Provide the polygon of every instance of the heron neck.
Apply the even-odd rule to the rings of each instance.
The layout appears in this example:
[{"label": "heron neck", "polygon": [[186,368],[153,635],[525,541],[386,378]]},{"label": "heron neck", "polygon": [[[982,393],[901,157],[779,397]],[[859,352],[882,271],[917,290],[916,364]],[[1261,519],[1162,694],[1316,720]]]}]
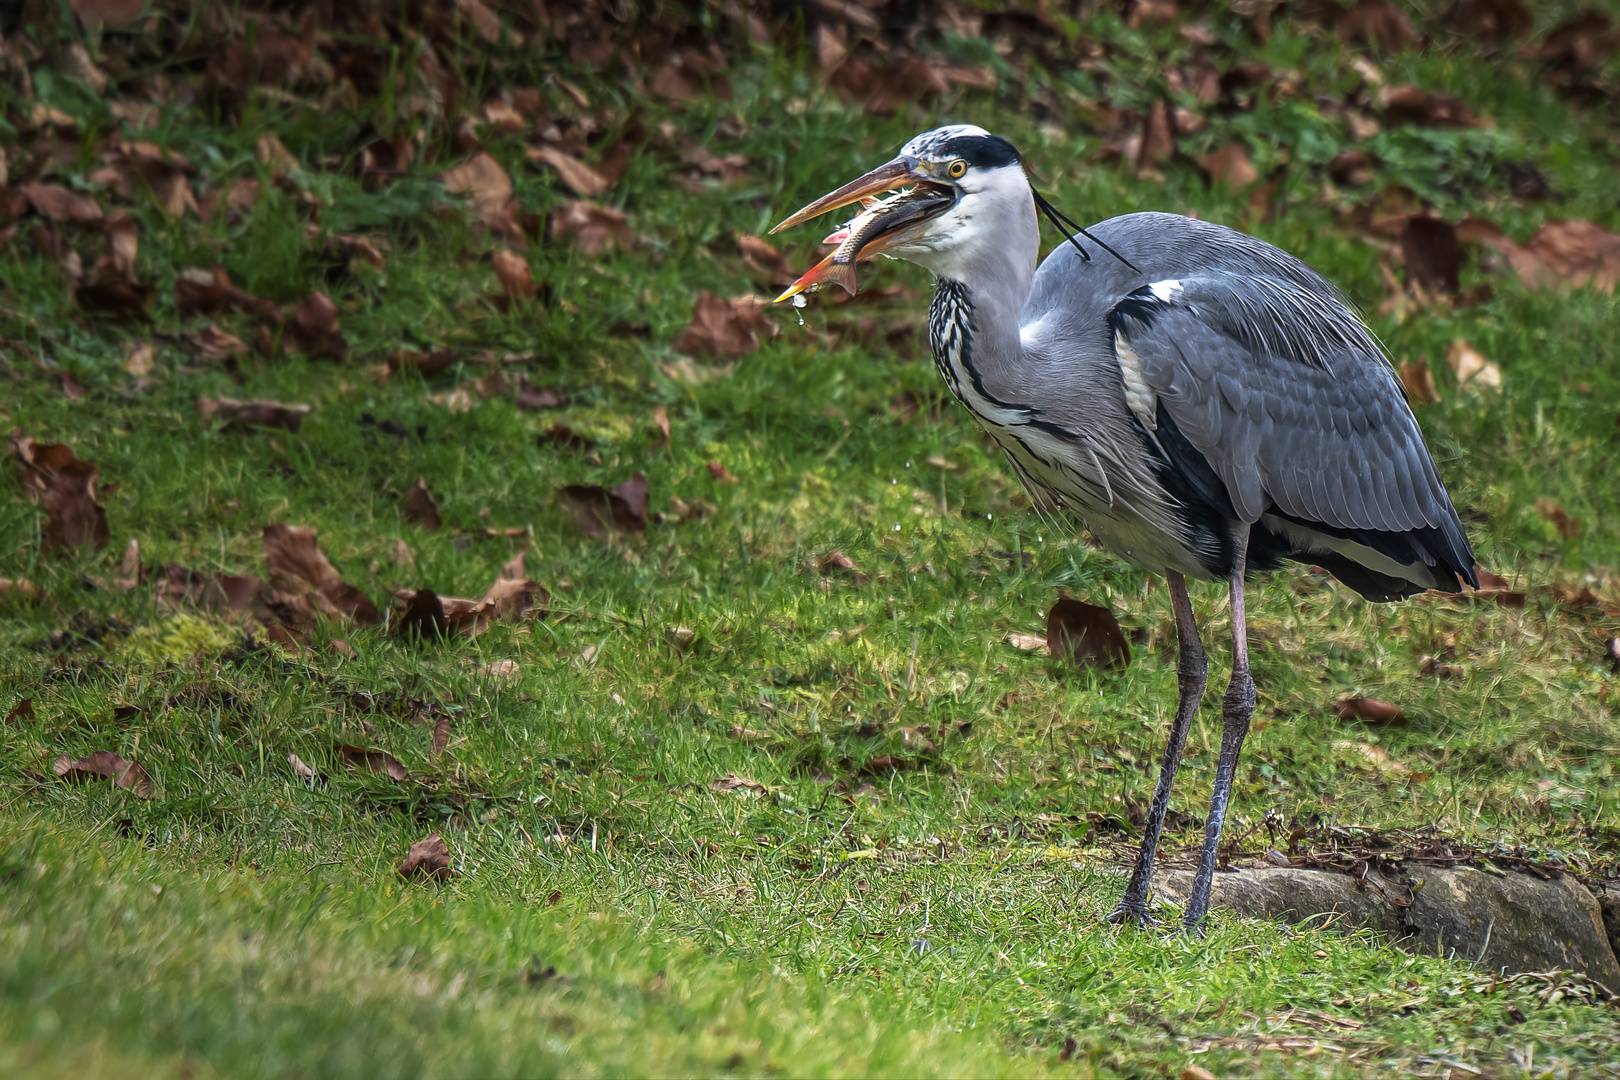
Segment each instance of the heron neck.
[{"label": "heron neck", "polygon": [[1002,402],[1014,401],[1026,380],[1019,377],[1025,361],[1021,338],[1022,310],[1030,292],[1035,257],[1023,257],[1021,252],[1001,250],[940,276],[930,320],[935,357],[945,378],[955,390],[958,379],[967,378],[986,398]]}]

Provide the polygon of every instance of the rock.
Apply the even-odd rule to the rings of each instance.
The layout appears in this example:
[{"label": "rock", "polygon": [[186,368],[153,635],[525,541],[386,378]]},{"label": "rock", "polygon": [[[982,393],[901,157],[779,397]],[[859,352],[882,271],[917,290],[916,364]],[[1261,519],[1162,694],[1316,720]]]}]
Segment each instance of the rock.
[{"label": "rock", "polygon": [[1616,956],[1620,959],[1620,882],[1606,882],[1596,893],[1609,943]]},{"label": "rock", "polygon": [[[1510,973],[1567,969],[1584,974],[1612,989],[1620,989],[1620,969],[1599,902],[1587,888],[1568,874],[1551,882],[1520,873],[1411,866],[1396,879],[1374,874],[1373,883],[1399,899],[1412,895],[1411,908],[1393,909],[1347,874],[1280,866],[1216,874],[1212,902],[1243,914],[1299,922],[1315,916],[1336,912],[1348,928],[1363,925],[1385,932],[1399,948],[1431,954],[1441,952]],[[1165,894],[1181,903],[1190,892],[1192,871],[1172,870],[1157,873],[1155,884]],[[1619,891],[1612,901],[1620,916]],[[1609,923],[1620,931],[1620,918]]]}]

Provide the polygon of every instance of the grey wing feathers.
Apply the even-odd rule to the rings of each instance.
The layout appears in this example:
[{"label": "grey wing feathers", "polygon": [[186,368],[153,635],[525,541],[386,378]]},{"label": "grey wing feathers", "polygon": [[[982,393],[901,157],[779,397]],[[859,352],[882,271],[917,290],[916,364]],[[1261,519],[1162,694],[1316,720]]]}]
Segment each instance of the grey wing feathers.
[{"label": "grey wing feathers", "polygon": [[1461,533],[1459,523],[1391,367],[1356,317],[1335,301],[1282,280],[1250,275],[1211,274],[1153,285],[1131,294],[1109,317],[1117,338],[1135,352],[1142,380],[1227,487],[1236,515],[1252,524],[1273,504],[1286,515],[1339,528],[1399,532],[1428,527]]}]

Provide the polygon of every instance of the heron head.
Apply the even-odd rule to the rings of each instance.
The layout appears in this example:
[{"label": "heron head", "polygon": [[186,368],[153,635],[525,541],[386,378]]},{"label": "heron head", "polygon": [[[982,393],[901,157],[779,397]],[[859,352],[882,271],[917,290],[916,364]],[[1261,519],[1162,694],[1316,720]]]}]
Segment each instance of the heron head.
[{"label": "heron head", "polygon": [[973,125],[951,125],[919,134],[904,146],[896,158],[797,211],[773,229],[773,233],[835,209],[861,201],[864,210],[846,226],[826,238],[836,249],[786,290],[777,302],[832,282],[854,294],[856,261],[881,253],[921,264],[943,276],[957,276],[952,270],[981,248],[1007,245],[1009,216],[1033,221],[1032,194],[1018,153],[1010,142]]}]

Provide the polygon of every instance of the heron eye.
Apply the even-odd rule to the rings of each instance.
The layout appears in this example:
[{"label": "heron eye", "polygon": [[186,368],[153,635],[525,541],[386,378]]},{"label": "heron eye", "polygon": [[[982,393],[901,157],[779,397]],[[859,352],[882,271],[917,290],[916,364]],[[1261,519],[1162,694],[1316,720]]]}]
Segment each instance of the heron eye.
[{"label": "heron eye", "polygon": [[953,179],[959,179],[965,175],[968,167],[965,160],[958,159],[951,162],[947,169],[948,175]]}]

